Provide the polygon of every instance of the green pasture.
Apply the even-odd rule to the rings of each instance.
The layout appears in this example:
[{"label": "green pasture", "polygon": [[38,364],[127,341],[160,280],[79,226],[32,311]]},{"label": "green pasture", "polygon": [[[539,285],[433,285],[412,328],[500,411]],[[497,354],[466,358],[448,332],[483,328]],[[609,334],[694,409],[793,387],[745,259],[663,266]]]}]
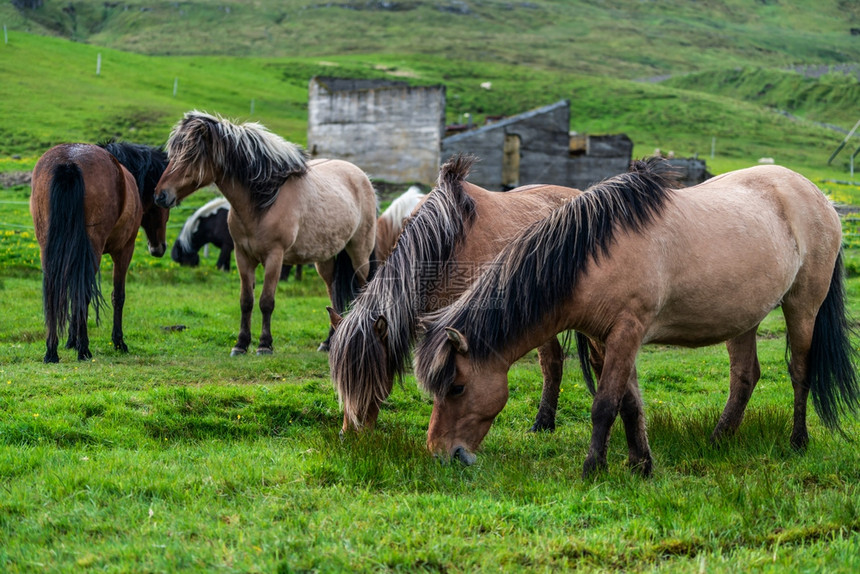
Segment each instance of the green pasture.
[{"label": "green pasture", "polygon": [[[238,274],[215,271],[213,254],[194,270],[148,256],[141,239],[129,275],[125,320],[127,356],[111,349],[109,312],[99,326],[89,321],[93,360],[78,363],[72,351],[61,350],[61,363],[45,366],[38,253],[27,211],[28,187],[0,190],[0,464],[0,572],[160,572],[193,571],[257,572],[338,571],[672,571],[853,572],[860,568],[860,456],[856,447],[860,426],[855,419],[844,424],[851,441],[828,432],[811,416],[811,445],[803,456],[789,449],[791,390],[784,363],[784,327],[778,312],[764,323],[759,344],[763,375],[739,434],[718,448],[707,441],[727,395],[728,359],[722,346],[693,350],[654,346],[641,352],[639,367],[656,464],[653,478],[641,479],[625,469],[626,448],[621,425],[615,427],[609,454],[610,470],[589,481],[579,478],[590,435],[590,399],[573,360],[568,360],[555,433],[528,434],[540,394],[540,371],[533,353],[512,368],[510,401],[494,425],[473,468],[439,464],[423,448],[431,404],[410,375],[385,404],[376,432],[339,439],[341,413],[328,374],[327,356],[314,351],[327,330],[325,289],[314,271],[279,285],[273,326],[275,355],[229,358],[238,323]],[[169,236],[172,243],[184,218],[213,194],[208,189],[195,194],[172,215]],[[860,278],[849,278],[852,310],[860,310]],[[105,257],[101,283],[109,290],[109,260]]]},{"label": "green pasture", "polygon": [[[306,143],[308,81],[314,74],[399,79],[418,84],[446,84],[448,122],[460,122],[468,112],[480,123],[487,114],[516,114],[564,99],[571,100],[571,130],[590,134],[627,133],[635,143],[634,155],[641,157],[659,149],[681,156],[701,156],[714,174],[755,164],[765,156],[816,179],[848,180],[848,148],[829,166],[825,163],[845,134],[822,126],[826,122],[849,130],[854,121],[857,81],[827,76],[811,84],[810,91],[834,96],[826,107],[811,95],[801,104],[791,98],[790,83],[765,102],[744,100],[743,95],[678,81],[677,87],[563,70],[549,70],[516,64],[449,59],[417,54],[376,53],[315,57],[242,58],[222,56],[150,56],[11,30],[8,45],[0,46],[0,91],[4,113],[0,114],[0,171],[29,170],[41,154],[55,144],[72,141],[94,142],[111,137],[155,145],[164,144],[174,123],[188,110],[199,109],[239,120],[257,120],[291,141]],[[751,68],[747,74],[766,84],[770,77]],[[479,88],[483,81],[491,82],[491,90]],[[95,75],[100,54],[100,74]],[[795,112],[791,118],[780,112]]]}]

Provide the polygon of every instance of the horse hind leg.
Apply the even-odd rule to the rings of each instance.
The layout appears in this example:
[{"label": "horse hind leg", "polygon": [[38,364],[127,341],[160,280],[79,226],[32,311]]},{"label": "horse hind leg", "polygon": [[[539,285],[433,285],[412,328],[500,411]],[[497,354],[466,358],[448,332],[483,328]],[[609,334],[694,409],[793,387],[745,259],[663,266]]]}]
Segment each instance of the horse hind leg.
[{"label": "horse hind leg", "polygon": [[715,443],[735,433],[743,419],[747,405],[761,374],[759,361],[757,355],[757,347],[756,336],[758,325],[743,334],[727,341],[726,345],[730,360],[730,386],[729,397],[723,411],[711,436],[711,441]]},{"label": "horse hind leg", "polygon": [[627,389],[620,406],[620,416],[624,425],[626,438],[628,446],[628,464],[631,470],[647,477],[651,475],[653,466],[652,456],[646,430],[646,421],[644,413],[644,407],[638,385],[638,376],[634,367],[628,380]]},{"label": "horse hind leg", "polygon": [[546,431],[553,431],[555,427],[556,416],[561,383],[563,372],[563,363],[564,357],[562,348],[557,338],[553,337],[538,349],[539,360],[543,378],[543,385],[541,398],[535,421],[530,430],[531,432]]}]

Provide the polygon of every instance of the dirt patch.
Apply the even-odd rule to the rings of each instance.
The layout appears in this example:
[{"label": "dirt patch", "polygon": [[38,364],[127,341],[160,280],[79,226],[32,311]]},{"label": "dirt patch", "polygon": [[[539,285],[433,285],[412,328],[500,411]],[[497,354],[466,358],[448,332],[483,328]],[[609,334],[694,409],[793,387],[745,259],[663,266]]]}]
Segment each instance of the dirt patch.
[{"label": "dirt patch", "polygon": [[18,185],[30,185],[32,177],[32,172],[28,171],[11,171],[13,172],[0,173],[0,187],[10,187]]}]

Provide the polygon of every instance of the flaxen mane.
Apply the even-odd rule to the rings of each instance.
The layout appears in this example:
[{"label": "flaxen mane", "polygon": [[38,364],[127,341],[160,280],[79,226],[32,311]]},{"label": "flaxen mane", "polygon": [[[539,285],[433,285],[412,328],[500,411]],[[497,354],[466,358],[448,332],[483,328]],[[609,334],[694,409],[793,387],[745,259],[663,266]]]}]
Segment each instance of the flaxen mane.
[{"label": "flaxen mane", "polygon": [[[371,404],[379,404],[386,398],[391,379],[402,377],[417,330],[417,315],[427,308],[430,288],[444,272],[475,217],[475,202],[463,189],[462,184],[475,160],[467,156],[457,156],[442,166],[438,184],[418,211],[406,224],[399,238],[396,249],[354,302],[353,308],[336,329],[330,347],[331,374],[345,413],[356,427],[361,425],[356,413],[365,413]],[[384,339],[385,349],[374,329],[380,317],[384,317],[387,327]]]},{"label": "flaxen mane", "polygon": [[[444,327],[452,327],[465,334],[469,344],[470,357],[477,362],[488,359],[498,349],[523,336],[535,322],[552,313],[557,306],[570,297],[579,277],[586,273],[589,263],[608,255],[617,232],[639,232],[658,216],[671,197],[671,191],[666,185],[662,160],[635,161],[630,172],[613,177],[593,186],[580,196],[557,209],[547,218],[532,225],[498,255],[485,273],[463,295],[456,303],[428,316],[425,335],[418,343],[415,362],[416,376],[427,391],[441,397],[447,395],[455,377],[454,352]],[[474,334],[473,326],[480,326],[480,336]]]},{"label": "flaxen mane", "polygon": [[197,167],[198,181],[203,182],[208,174],[220,174],[224,177],[233,179],[247,187],[252,194],[253,202],[259,210],[264,210],[273,204],[282,185],[291,177],[304,175],[307,171],[307,155],[302,148],[281,138],[257,122],[235,124],[225,119],[194,110],[189,112],[174,126],[167,143],[167,152],[171,162],[178,166],[192,165]]}]

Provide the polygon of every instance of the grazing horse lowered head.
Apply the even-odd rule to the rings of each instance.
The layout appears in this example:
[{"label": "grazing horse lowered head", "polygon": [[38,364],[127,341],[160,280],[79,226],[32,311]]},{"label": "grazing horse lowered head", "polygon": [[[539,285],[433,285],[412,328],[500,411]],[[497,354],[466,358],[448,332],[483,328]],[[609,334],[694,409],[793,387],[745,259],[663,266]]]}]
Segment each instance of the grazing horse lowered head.
[{"label": "grazing horse lowered head", "polygon": [[113,309],[112,341],[117,350],[127,352],[122,326],[126,275],[133,253],[138,229],[143,226],[152,256],[164,255],[168,211],[155,205],[153,198],[154,186],[166,166],[166,154],[159,148],[121,142],[110,142],[103,144],[62,144],[49,149],[38,161],[33,172],[30,208],[39,245],[43,272],[43,307],[47,329],[45,362],[59,362],[58,339],[68,325],[67,347],[76,349],[79,361],[91,358],[87,325],[88,308],[92,305],[98,324],[103,304],[99,276],[102,253],[108,253],[114,262],[112,299]]},{"label": "grazing horse lowered head", "polygon": [[429,317],[415,356],[416,376],[434,399],[427,440],[430,450],[469,463],[508,397],[507,373],[512,363],[549,336],[572,328],[586,335],[600,348],[603,358],[591,413],[593,428],[590,447],[583,468],[584,476],[605,467],[610,428],[619,413],[627,436],[630,467],[648,476],[653,468],[635,362],[640,346],[651,343],[698,347],[726,341],[731,366],[729,398],[712,436],[717,440],[736,431],[760,374],[755,335],[760,322],[776,307],[782,307],[786,322],[789,374],[794,393],[794,416],[790,444],[800,450],[808,444],[806,417],[808,395],[825,426],[839,429],[839,415],[858,411],[860,397],[845,306],[840,219],[831,204],[812,182],[792,171],[778,166],[760,166],[724,174],[692,188],[669,190],[650,168],[654,160],[638,164],[637,171],[604,181],[522,232],[496,258],[493,265],[452,305]]},{"label": "grazing horse lowered head", "polygon": [[[390,394],[395,379],[403,376],[417,331],[419,316],[454,301],[518,232],[581,194],[579,190],[552,185],[532,185],[505,192],[491,192],[465,181],[475,158],[460,155],[442,165],[437,186],[407,221],[391,255],[356,299],[350,312],[344,317],[331,312],[332,324],[336,325],[329,358],[332,378],[344,410],[343,430],[373,427],[381,405]],[[553,333],[538,345],[545,392],[532,430],[554,429],[564,351]]]},{"label": "grazing horse lowered head", "polygon": [[[369,179],[359,168],[345,161],[320,159],[309,161],[301,148],[272,133],[258,123],[235,124],[225,119],[197,111],[190,111],[174,127],[166,144],[170,162],[157,187],[156,200],[161,206],[170,207],[199,188],[214,182],[231,205],[227,223],[234,243],[241,285],[240,292],[241,317],[239,335],[231,355],[245,354],[251,341],[250,320],[254,302],[255,269],[263,264],[265,275],[259,304],[262,314],[262,326],[257,354],[272,353],[271,318],[275,303],[275,290],[282,266],[314,263],[326,284],[333,307],[341,313],[371,274],[376,230],[376,196]],[[327,341],[319,347],[326,351]]]}]

